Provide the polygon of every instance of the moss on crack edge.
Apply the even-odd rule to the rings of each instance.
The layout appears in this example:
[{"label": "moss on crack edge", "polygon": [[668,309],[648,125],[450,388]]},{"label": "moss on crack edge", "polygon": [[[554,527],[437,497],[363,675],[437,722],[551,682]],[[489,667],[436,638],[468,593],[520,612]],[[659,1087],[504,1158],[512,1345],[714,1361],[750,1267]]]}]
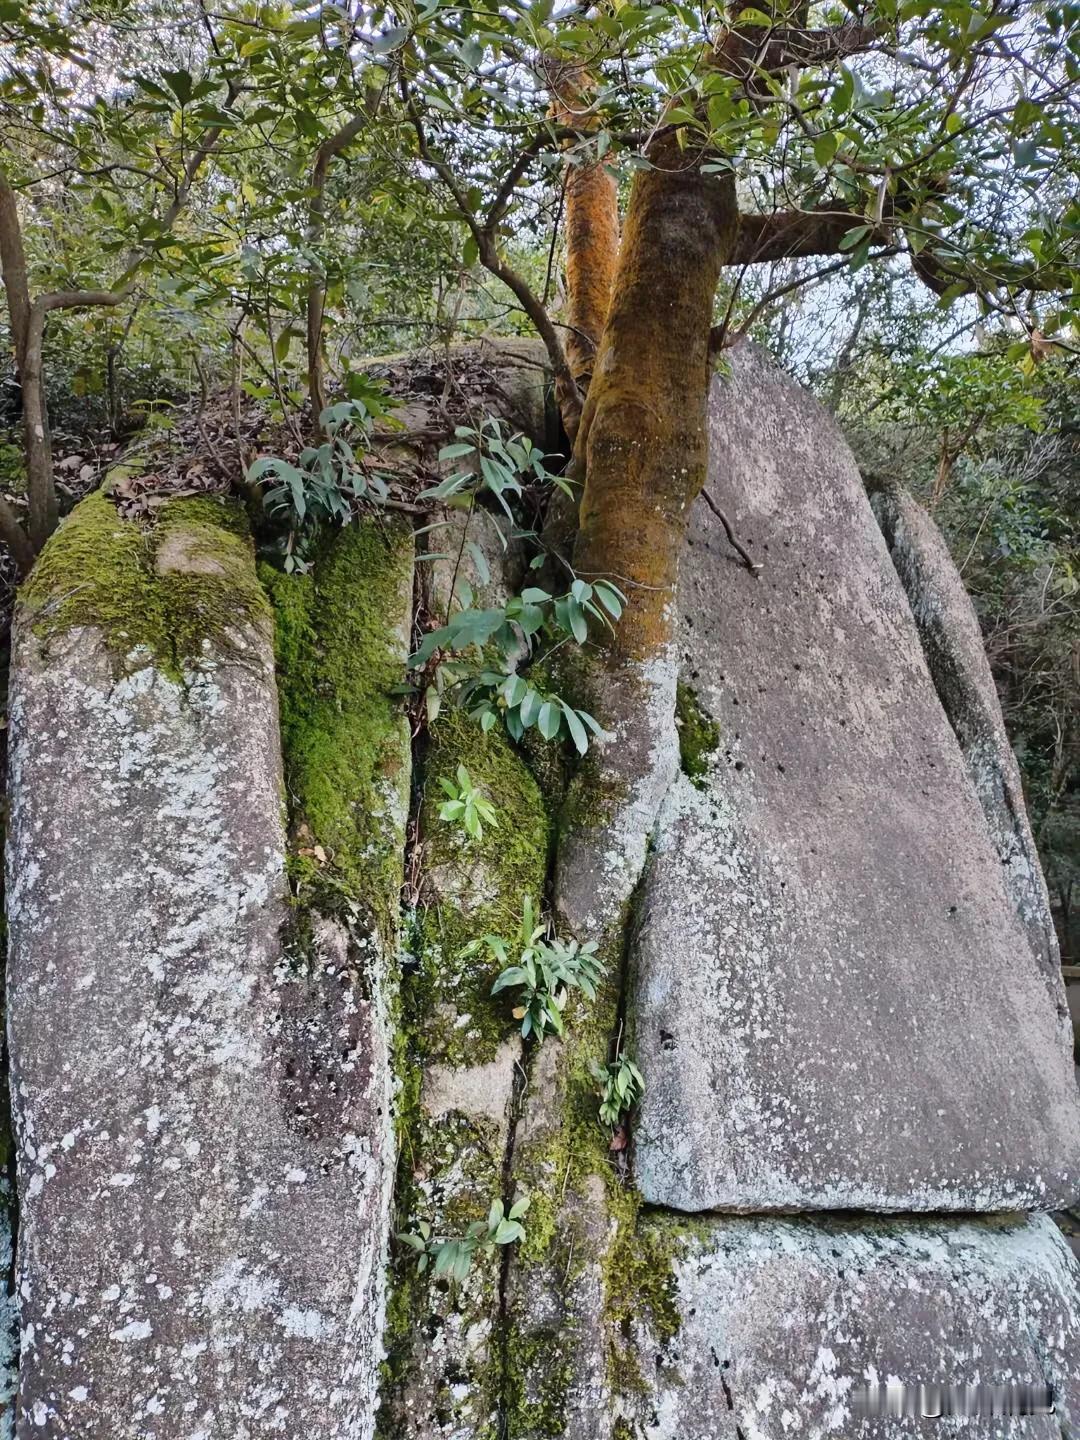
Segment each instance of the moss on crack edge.
[{"label": "moss on crack edge", "polygon": [[704,710],[693,688],[680,681],[676,690],[676,723],[678,728],[681,768],[693,784],[701,788],[709,770],[710,759],[720,748],[721,735],[719,726]]}]

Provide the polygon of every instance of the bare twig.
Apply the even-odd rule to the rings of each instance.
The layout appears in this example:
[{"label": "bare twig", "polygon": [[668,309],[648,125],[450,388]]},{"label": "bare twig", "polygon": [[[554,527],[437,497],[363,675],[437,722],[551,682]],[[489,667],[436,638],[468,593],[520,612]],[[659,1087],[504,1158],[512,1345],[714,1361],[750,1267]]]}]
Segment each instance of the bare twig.
[{"label": "bare twig", "polygon": [[723,510],[719,508],[707,490],[703,489],[701,493],[703,498],[710,509],[723,526],[728,541],[741,557],[747,569],[756,579],[763,566],[754,560],[737,538],[730,523]]}]

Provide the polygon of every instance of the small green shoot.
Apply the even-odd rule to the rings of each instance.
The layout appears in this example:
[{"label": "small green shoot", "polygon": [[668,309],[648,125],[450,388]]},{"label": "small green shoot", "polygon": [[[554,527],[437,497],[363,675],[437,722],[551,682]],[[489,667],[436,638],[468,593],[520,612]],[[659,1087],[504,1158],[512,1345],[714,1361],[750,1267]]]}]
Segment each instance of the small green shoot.
[{"label": "small green shoot", "polygon": [[530,1206],[530,1196],[523,1196],[515,1202],[506,1214],[503,1200],[493,1200],[486,1219],[472,1222],[463,1236],[441,1240],[435,1240],[430,1223],[419,1221],[415,1232],[399,1233],[396,1238],[416,1253],[418,1272],[424,1273],[430,1264],[434,1278],[446,1277],[456,1283],[462,1283],[467,1277],[476,1254],[491,1255],[496,1248],[523,1240],[526,1233],[522,1221]]},{"label": "small green shoot", "polygon": [[616,1060],[604,1065],[593,1062],[590,1068],[600,1087],[600,1102],[598,1114],[600,1124],[613,1131],[621,1124],[623,1116],[631,1110],[641,1099],[644,1093],[644,1081],[640,1071],[634,1062],[624,1055],[620,1055]]},{"label": "small green shoot", "polygon": [[535,1036],[540,1043],[548,1033],[564,1034],[563,1013],[572,990],[580,991],[588,1000],[594,1000],[603,965],[596,956],[596,942],[579,943],[546,937],[547,926],[537,923],[531,899],[524,897],[521,922],[515,935],[509,939],[490,934],[465,946],[464,955],[475,955],[486,949],[503,967],[492,988],[492,996],[510,988],[519,992],[512,1014],[520,1023],[522,1037]]},{"label": "small green shoot", "polygon": [[495,808],[474,786],[468,771],[464,765],[458,765],[456,773],[456,783],[444,777],[439,779],[438,784],[448,798],[440,805],[439,816],[443,821],[460,825],[469,837],[478,841],[483,838],[483,825],[499,828]]}]

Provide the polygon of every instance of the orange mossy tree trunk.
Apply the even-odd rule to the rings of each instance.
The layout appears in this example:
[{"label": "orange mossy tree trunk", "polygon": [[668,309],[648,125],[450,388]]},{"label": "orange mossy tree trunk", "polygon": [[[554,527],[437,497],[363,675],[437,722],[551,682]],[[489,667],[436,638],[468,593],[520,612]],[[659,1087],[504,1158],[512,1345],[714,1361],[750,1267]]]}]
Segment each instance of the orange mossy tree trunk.
[{"label": "orange mossy tree trunk", "polygon": [[[619,254],[620,233],[617,183],[601,161],[568,164],[564,184],[564,204],[566,247],[567,335],[566,351],[571,370],[582,391],[588,388],[609,308]],[[601,122],[589,105],[594,81],[581,65],[549,60],[547,67],[552,96],[551,117],[561,126],[586,134],[597,130]]]},{"label": "orange mossy tree trunk", "polygon": [[706,412],[710,369],[709,338],[714,296],[721,272],[735,248],[739,221],[733,177],[727,173],[703,173],[700,155],[683,152],[673,129],[660,134],[649,149],[652,169],[638,173],[633,185],[610,311],[601,342],[577,441],[577,456],[586,476],[573,564],[582,577],[612,575],[627,589],[631,603],[614,634],[597,640],[624,658],[645,659],[662,649],[671,637],[675,580],[689,506],[704,484],[707,455]]},{"label": "orange mossy tree trunk", "polygon": [[585,478],[572,564],[580,579],[613,578],[628,596],[627,609],[612,631],[596,626],[576,684],[582,702],[605,728],[605,737],[590,750],[572,781],[557,862],[557,903],[567,925],[579,934],[605,935],[620,919],[641,872],[657,812],[678,767],[675,709],[675,589],[690,507],[705,482],[710,329],[715,288],[737,242],[738,214],[733,176],[703,169],[703,152],[681,147],[674,126],[660,131],[648,149],[651,169],[639,172],[633,182],[612,299],[576,441],[575,467]]},{"label": "orange mossy tree trunk", "polygon": [[[514,1440],[536,1440],[548,1433],[530,1400],[553,1391],[552,1374],[565,1378],[560,1433],[568,1440],[593,1440],[598,1416],[614,1405],[605,1283],[627,1203],[596,1119],[596,1074],[619,1048],[623,956],[628,916],[662,803],[677,775],[675,586],[689,508],[705,480],[709,342],[714,290],[735,243],[738,219],[732,177],[701,172],[701,155],[682,150],[674,130],[664,130],[648,149],[652,168],[638,173],[633,183],[612,299],[578,432],[575,466],[586,475],[573,563],[581,579],[613,577],[630,601],[614,630],[596,628],[583,652],[565,662],[570,689],[604,726],[570,781],[559,825],[552,898],[559,931],[596,943],[605,974],[590,1006],[572,1011],[562,1045],[544,1046],[531,1067],[515,1137],[512,1176],[521,1193],[551,1197],[553,1240],[538,1259],[512,1257],[507,1280],[507,1316],[523,1361],[512,1381],[522,1392]],[[614,1222],[606,1197],[619,1190],[622,1221]]]}]

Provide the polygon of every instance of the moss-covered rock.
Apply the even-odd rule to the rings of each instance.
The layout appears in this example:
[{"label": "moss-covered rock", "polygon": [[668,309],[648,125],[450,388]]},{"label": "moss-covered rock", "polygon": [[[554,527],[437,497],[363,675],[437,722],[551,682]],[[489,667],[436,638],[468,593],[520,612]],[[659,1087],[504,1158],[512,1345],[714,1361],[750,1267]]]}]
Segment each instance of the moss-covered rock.
[{"label": "moss-covered rock", "polygon": [[[470,941],[488,934],[509,936],[518,929],[526,896],[540,913],[546,882],[550,828],[541,791],[521,755],[498,729],[485,733],[458,708],[446,709],[432,728],[425,764],[419,824],[423,858],[422,904],[418,917],[418,971],[409,983],[410,1019],[428,1063],[475,1064],[488,1061],[513,1027],[507,997],[492,999],[490,991],[499,968],[486,952],[469,958],[461,952]],[[443,777],[453,779],[459,765],[465,765],[472,782],[495,808],[497,825],[486,827],[480,841],[467,836],[461,827],[438,818],[443,795],[437,782]]]},{"label": "moss-covered rock", "polygon": [[678,727],[681,768],[691,782],[700,787],[708,773],[710,759],[720,749],[720,728],[702,707],[693,688],[680,681],[676,691],[676,723]]},{"label": "moss-covered rock", "polygon": [[283,745],[292,837],[290,864],[298,899],[328,913],[338,913],[342,900],[366,906],[386,941],[396,934],[398,901],[404,865],[404,835],[411,761],[409,728],[398,690],[403,679],[411,613],[413,540],[407,525],[357,524],[345,528],[324,549],[310,573],[290,577],[263,565],[260,575],[273,603]]},{"label": "moss-covered rock", "polygon": [[78,626],[95,627],[119,661],[132,654],[145,654],[174,679],[211,644],[231,649],[230,634],[243,625],[269,622],[269,602],[256,579],[246,518],[233,502],[206,497],[175,500],[164,506],[155,523],[146,527],[120,517],[108,496],[99,490],[78,505],[50,540],[20,592],[20,603],[38,637],[45,641]]},{"label": "moss-covered rock", "polygon": [[[459,1237],[504,1194],[505,1170],[522,1046],[507,998],[490,996],[498,967],[489,957],[463,955],[465,945],[486,933],[510,935],[517,929],[526,895],[540,912],[547,874],[550,825],[541,792],[523,757],[499,731],[484,732],[458,709],[446,709],[430,731],[419,803],[420,893],[408,971],[403,981],[398,1229],[411,1230],[426,1220],[437,1240]],[[397,1440],[466,1435],[472,1440],[494,1440],[499,1433],[504,1371],[500,1283],[504,1256],[477,1257],[465,1282],[456,1286],[417,1271],[414,1252],[399,1256],[392,1304],[381,1431]],[[460,764],[495,809],[497,822],[477,841],[440,817],[439,777],[453,778]]]}]

